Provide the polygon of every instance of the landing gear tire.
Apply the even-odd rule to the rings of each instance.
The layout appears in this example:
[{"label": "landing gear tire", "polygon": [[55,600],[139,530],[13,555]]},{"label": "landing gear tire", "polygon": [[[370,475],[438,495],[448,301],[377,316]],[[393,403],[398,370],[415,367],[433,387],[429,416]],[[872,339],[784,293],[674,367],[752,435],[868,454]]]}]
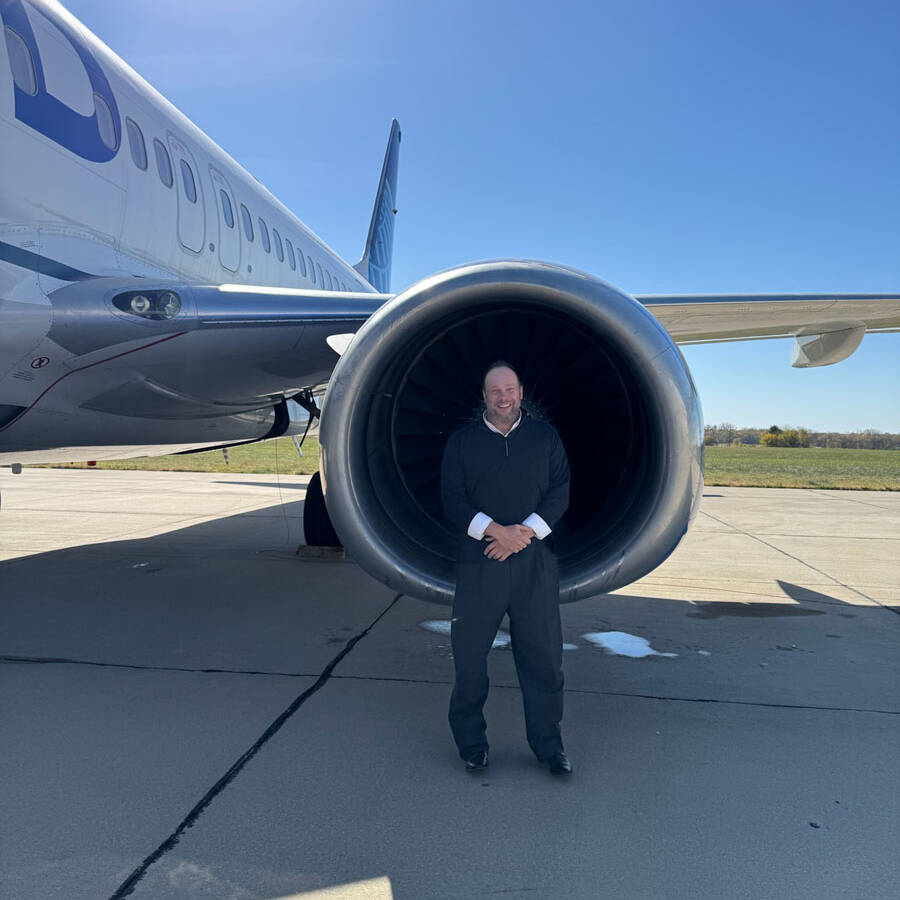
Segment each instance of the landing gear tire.
[{"label": "landing gear tire", "polygon": [[306,546],[335,547],[342,547],[341,543],[331,523],[325,503],[321,483],[321,474],[317,471],[312,477],[306,492],[303,515],[304,535]]}]

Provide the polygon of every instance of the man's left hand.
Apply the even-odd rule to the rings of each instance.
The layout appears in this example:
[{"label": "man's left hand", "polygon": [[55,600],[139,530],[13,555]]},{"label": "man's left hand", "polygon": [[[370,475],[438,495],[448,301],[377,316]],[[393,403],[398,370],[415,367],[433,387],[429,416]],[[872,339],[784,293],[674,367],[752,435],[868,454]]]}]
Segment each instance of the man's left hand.
[{"label": "man's left hand", "polygon": [[[484,555],[488,557],[502,562],[509,558],[513,553],[518,551],[505,550],[500,547],[497,542],[489,537],[487,546],[484,551]],[[528,526],[517,524],[508,527],[516,530],[522,537],[529,541],[535,537],[535,533],[533,529]]]}]

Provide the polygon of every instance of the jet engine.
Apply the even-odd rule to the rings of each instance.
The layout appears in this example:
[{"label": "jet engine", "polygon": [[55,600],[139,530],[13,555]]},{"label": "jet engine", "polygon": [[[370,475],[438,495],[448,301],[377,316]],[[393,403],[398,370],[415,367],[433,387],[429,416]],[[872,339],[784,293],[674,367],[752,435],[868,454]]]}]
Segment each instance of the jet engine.
[{"label": "jet engine", "polygon": [[481,378],[489,363],[503,358],[517,370],[525,391],[523,409],[557,427],[571,467],[571,506],[550,537],[559,562],[561,601],[568,602],[620,588],[653,570],[673,551],[692,520],[702,491],[703,422],[699,399],[683,356],[658,321],[632,297],[596,277],[568,268],[532,261],[504,261],[467,265],[424,279],[380,308],[358,332],[335,368],[324,400],[320,433],[322,483],[327,509],[338,536],[351,555],[369,574],[397,591],[426,600],[449,603],[453,596],[456,540],[442,521],[439,477],[443,448],[451,433],[481,413]]}]

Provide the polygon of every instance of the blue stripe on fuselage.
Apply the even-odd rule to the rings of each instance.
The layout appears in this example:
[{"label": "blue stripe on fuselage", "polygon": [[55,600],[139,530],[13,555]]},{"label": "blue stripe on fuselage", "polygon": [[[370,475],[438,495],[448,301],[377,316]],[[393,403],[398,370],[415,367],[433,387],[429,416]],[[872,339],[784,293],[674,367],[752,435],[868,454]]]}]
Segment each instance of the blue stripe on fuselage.
[{"label": "blue stripe on fuselage", "polygon": [[15,32],[28,48],[33,66],[36,92],[32,95],[14,83],[15,115],[17,119],[86,160],[103,163],[115,158],[121,144],[121,122],[117,103],[106,75],[88,46],[77,32],[62,18],[49,9],[35,8],[34,14],[46,18],[64,37],[78,56],[95,97],[99,97],[108,108],[113,130],[113,147],[104,142],[96,109],[91,116],[84,116],[47,91],[43,65],[34,33],[23,0],[0,0],[0,18],[5,26]]},{"label": "blue stripe on fuselage", "polygon": [[7,243],[0,241],[0,260],[61,280],[73,282],[95,278],[96,276],[71,267],[57,261]]}]

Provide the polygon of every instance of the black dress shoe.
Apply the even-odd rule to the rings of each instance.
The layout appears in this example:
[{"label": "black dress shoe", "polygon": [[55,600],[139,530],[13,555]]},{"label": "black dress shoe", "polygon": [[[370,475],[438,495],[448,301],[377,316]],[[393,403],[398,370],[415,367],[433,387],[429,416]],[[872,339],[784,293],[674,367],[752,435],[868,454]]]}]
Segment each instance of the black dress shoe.
[{"label": "black dress shoe", "polygon": [[550,772],[555,775],[570,775],[573,771],[573,767],[565,752],[560,751],[550,757],[545,761],[548,765]]},{"label": "black dress shoe", "polygon": [[465,758],[465,766],[467,771],[474,772],[484,769],[488,766],[488,750],[479,750]]}]

